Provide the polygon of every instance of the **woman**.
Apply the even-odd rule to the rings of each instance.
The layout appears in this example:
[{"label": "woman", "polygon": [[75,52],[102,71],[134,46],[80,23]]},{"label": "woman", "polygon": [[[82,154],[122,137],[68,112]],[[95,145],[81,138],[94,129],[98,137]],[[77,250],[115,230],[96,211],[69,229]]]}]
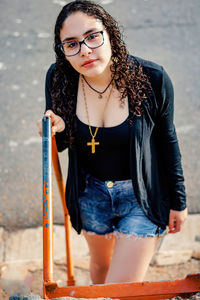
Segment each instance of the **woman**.
[{"label": "woman", "polygon": [[[59,152],[69,147],[69,165],[66,192],[66,201],[72,224],[79,234],[82,230],[88,244],[91,256],[90,271],[93,284],[142,281],[159,241],[158,237],[163,235],[168,225],[170,234],[180,231],[187,215],[186,200],[180,153],[173,121],[173,87],[167,74],[161,66],[129,55],[116,22],[101,6],[89,1],[72,1],[61,10],[55,25],[55,43],[56,63],[49,68],[46,79],[46,116],[50,116],[52,121],[52,134],[55,135]],[[41,121],[38,121],[39,133],[42,136]]]}]

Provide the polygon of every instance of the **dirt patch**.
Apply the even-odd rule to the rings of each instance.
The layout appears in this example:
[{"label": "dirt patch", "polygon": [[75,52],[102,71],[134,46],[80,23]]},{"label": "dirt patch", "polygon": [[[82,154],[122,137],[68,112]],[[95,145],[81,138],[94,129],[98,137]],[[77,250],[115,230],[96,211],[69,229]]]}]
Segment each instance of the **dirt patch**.
[{"label": "dirt patch", "polygon": [[[181,279],[185,278],[187,274],[198,273],[200,270],[200,260],[192,259],[186,263],[181,264],[177,265],[163,266],[150,266],[146,275],[145,280],[146,281],[171,280],[174,279]],[[42,290],[43,274],[42,270],[30,271],[29,269],[29,279],[24,284],[30,286],[32,294],[39,294],[42,298]],[[54,279],[58,284],[60,286],[66,286],[66,266],[62,264],[54,264]],[[76,285],[87,285],[91,284],[89,277],[89,272],[87,269],[79,268],[75,268],[75,275]],[[9,289],[6,290],[0,287],[0,300],[8,300],[12,289],[12,281],[10,284]],[[19,287],[21,288],[23,282],[20,282]],[[200,299],[196,296],[195,298],[193,297],[192,299]],[[173,298],[176,299],[182,299],[180,298]]]}]

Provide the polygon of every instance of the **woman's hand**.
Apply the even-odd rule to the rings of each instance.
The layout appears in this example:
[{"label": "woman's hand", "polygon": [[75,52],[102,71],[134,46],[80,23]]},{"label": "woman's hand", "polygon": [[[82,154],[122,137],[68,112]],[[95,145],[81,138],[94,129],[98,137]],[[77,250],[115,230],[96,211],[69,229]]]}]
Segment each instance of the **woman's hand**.
[{"label": "woman's hand", "polygon": [[[62,132],[65,128],[65,124],[63,119],[59,116],[55,114],[54,113],[52,110],[47,110],[45,114],[45,117],[49,117],[51,118],[52,130],[52,136],[55,135],[56,132]],[[42,137],[42,119],[41,119],[37,121],[38,132],[41,137]]]},{"label": "woman's hand", "polygon": [[183,211],[170,210],[169,219],[169,223],[168,225],[169,229],[168,233],[175,233],[180,231],[187,217],[188,211],[186,207]]}]

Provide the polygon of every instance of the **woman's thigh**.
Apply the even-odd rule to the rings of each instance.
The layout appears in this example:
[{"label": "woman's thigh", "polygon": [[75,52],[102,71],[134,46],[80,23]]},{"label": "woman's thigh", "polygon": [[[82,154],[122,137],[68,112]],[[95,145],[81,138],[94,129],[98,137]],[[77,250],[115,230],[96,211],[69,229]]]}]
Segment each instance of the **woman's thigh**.
[{"label": "woman's thigh", "polygon": [[109,266],[112,256],[114,247],[115,239],[113,235],[113,234],[100,235],[94,234],[89,234],[84,231],[83,230],[83,234],[88,244],[89,249],[91,258],[91,263],[94,263],[100,266],[105,267]]},{"label": "woman's thigh", "polygon": [[106,280],[106,284],[107,283],[134,282],[143,281],[146,272],[152,257],[155,252],[157,246],[159,241],[158,237],[147,237],[129,236],[121,234],[116,240],[112,259]]}]

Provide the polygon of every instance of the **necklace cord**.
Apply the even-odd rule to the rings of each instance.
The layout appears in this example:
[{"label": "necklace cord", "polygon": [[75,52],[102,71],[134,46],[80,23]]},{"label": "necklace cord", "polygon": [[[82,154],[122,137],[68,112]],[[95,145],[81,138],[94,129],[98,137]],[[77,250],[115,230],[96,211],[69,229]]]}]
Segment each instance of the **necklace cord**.
[{"label": "necklace cord", "polygon": [[[83,78],[84,79],[83,75],[81,75],[81,81],[83,93],[85,105],[87,118],[89,130],[91,136],[94,143],[95,143],[95,138],[97,134],[99,127],[97,126],[94,133],[93,135],[92,129],[90,124],[89,115],[88,107],[87,103],[85,89],[84,82]],[[112,93],[113,87],[113,83],[111,88],[105,104],[102,114],[102,120],[105,112],[105,110],[108,104],[110,97]],[[92,148],[92,153],[95,153],[95,148],[96,147]],[[92,143],[88,143],[86,144],[90,146],[93,143],[91,142]],[[96,145],[99,145],[99,143],[96,143]]]},{"label": "necklace cord", "polygon": [[113,80],[113,77],[107,86],[102,92],[98,91],[89,84],[89,83],[84,76],[83,74],[82,77],[88,86],[94,91],[99,94],[99,98],[102,98],[102,96],[107,90],[111,84]]}]

